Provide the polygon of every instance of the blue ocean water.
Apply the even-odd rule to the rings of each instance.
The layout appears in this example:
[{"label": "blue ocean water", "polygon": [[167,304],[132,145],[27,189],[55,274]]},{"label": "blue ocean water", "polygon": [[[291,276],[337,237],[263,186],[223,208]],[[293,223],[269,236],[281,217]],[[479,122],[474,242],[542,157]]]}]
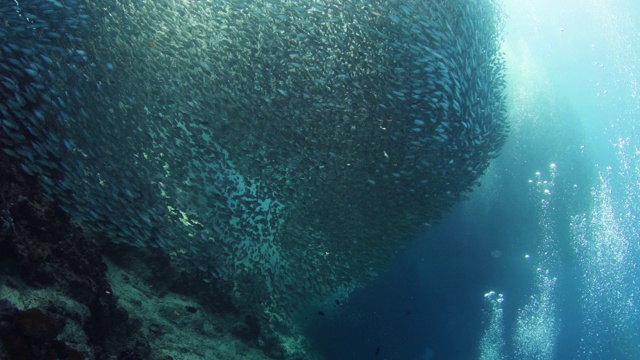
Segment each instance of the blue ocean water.
[{"label": "blue ocean water", "polygon": [[455,207],[439,225],[424,230],[375,284],[354,294],[350,301],[327,311],[328,316],[315,318],[308,331],[315,340],[315,346],[332,359],[640,359],[640,235],[637,227],[640,205],[640,103],[638,82],[640,75],[640,5],[633,1],[509,1],[503,2],[506,15],[503,46],[507,63],[507,95],[511,134],[500,156],[496,159],[469,200]]}]

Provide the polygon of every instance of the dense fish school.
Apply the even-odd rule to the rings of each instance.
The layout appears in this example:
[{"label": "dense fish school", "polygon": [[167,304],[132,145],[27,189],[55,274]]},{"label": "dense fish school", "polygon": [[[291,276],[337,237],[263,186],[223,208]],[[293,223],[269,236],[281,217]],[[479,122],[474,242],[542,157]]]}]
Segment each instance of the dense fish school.
[{"label": "dense fish school", "polygon": [[505,142],[504,63],[499,51],[500,14],[491,0],[311,0],[121,1],[33,0],[4,2],[0,7],[0,74],[1,150],[21,161],[24,172],[37,178],[48,198],[57,201],[88,233],[138,246],[163,248],[173,259],[202,272],[204,279],[231,295],[237,306],[261,311],[264,307],[291,308],[309,301],[344,299],[350,291],[372,279],[412,235],[435,220],[469,191]]}]

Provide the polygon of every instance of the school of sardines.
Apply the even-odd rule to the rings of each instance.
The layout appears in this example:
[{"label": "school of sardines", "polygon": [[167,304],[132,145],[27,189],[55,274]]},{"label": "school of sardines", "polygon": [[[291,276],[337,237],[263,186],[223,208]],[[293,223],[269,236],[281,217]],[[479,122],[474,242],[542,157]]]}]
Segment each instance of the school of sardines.
[{"label": "school of sardines", "polygon": [[38,179],[46,198],[57,201],[88,234],[134,245],[162,248],[175,260],[203,272],[203,278],[229,290],[238,306],[253,307],[266,301],[280,307],[292,307],[305,301],[342,298],[374,277],[401,246],[468,193],[504,143],[506,134],[504,61],[500,52],[500,13],[492,0],[377,0],[149,1],[17,0],[0,4],[0,147],[4,153],[19,160],[23,172]]}]

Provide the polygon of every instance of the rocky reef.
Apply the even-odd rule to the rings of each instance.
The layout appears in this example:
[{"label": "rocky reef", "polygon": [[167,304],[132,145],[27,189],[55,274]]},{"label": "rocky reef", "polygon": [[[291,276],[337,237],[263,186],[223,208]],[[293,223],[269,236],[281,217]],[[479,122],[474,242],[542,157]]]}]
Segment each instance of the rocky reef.
[{"label": "rocky reef", "polygon": [[105,359],[131,360],[136,359],[170,360],[190,356],[203,359],[303,359],[313,358],[304,339],[292,325],[281,321],[279,329],[261,327],[261,323],[277,324],[272,320],[268,322],[238,310],[224,293],[217,292],[214,286],[203,287],[202,282],[190,269],[161,251],[114,244],[108,241],[87,237],[56,204],[46,201],[41,195],[35,179],[22,171],[18,161],[0,153],[0,196],[1,201],[0,264],[0,359]]}]

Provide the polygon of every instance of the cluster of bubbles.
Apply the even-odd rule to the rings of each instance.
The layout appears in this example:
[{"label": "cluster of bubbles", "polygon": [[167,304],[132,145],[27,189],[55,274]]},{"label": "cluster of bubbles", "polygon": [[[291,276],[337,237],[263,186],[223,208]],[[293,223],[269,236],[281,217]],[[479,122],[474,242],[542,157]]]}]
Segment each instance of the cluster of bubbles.
[{"label": "cluster of bubbles", "polygon": [[[638,279],[637,260],[640,256],[640,249],[637,245],[637,215],[634,200],[638,198],[637,184],[639,179],[638,148],[630,145],[628,139],[621,139],[616,146],[620,163],[618,173],[611,167],[597,168],[598,178],[591,192],[590,205],[583,211],[568,217],[568,241],[576,260],[575,269],[580,276],[567,281],[578,281],[576,301],[581,311],[580,338],[575,355],[576,359],[635,358],[640,355],[640,348],[637,339],[640,334],[640,312],[635,304],[640,294],[636,285]],[[557,213],[558,207],[563,198],[554,196],[554,188],[558,174],[556,164],[551,164],[548,174],[537,173],[530,182],[534,187],[534,194],[542,211],[539,223],[543,235],[534,255],[525,255],[526,262],[538,259],[535,265],[534,289],[528,303],[518,311],[512,337],[513,348],[511,357],[521,359],[553,359],[556,355],[561,324],[560,313],[558,309],[558,281],[567,276],[562,272],[559,252],[560,240],[557,230],[562,224],[556,223],[556,219],[563,219]],[[480,346],[481,359],[501,359],[510,358],[497,334],[504,325],[501,316],[502,309],[493,301],[495,292],[484,294],[490,305],[490,316]],[[564,292],[565,297],[572,295]]]},{"label": "cluster of bubbles", "polygon": [[0,4],[0,98],[2,151],[20,160],[24,171],[38,179],[47,197],[58,202],[86,232],[137,246],[155,246],[190,264],[248,306],[270,302],[282,307],[329,296],[342,296],[371,279],[410,236],[465,196],[503,145],[506,130],[504,100],[504,62],[499,51],[500,12],[491,0],[459,1],[374,0],[328,1],[135,1],[35,0]]},{"label": "cluster of bubbles", "polygon": [[[583,314],[583,328],[580,347],[579,358],[594,359],[607,357],[624,358],[635,358],[640,356],[640,347],[637,340],[640,335],[640,313],[636,303],[640,293],[636,285],[639,273],[637,267],[640,250],[637,245],[638,240],[636,215],[631,208],[622,205],[629,201],[627,197],[630,191],[637,195],[637,171],[627,165],[638,164],[637,157],[634,162],[625,164],[625,157],[621,157],[623,163],[623,172],[616,177],[610,167],[601,171],[599,177],[599,182],[593,190],[593,203],[589,212],[575,215],[571,218],[572,245],[582,270],[580,303]],[[619,189],[623,189],[620,193],[616,194]]]},{"label": "cluster of bubbles", "polygon": [[488,309],[485,321],[488,323],[479,344],[480,352],[479,360],[498,360],[505,359],[506,347],[504,332],[504,312],[503,308],[504,296],[493,291],[484,294],[484,298],[488,305]]},{"label": "cluster of bubbles", "polygon": [[534,288],[525,305],[518,310],[511,336],[510,347],[505,344],[508,337],[504,332],[503,295],[492,291],[484,295],[489,304],[488,317],[482,338],[479,345],[480,358],[484,360],[513,358],[518,359],[537,359],[541,360],[554,358],[560,327],[557,306],[557,277],[560,270],[560,260],[558,250],[558,235],[556,231],[556,212],[554,190],[558,173],[557,164],[551,163],[547,172],[536,172],[534,179],[528,180],[532,187],[532,197],[538,203],[539,211],[538,221],[541,232],[541,238],[533,255],[526,254],[524,258],[526,262],[533,266],[534,273]]},{"label": "cluster of bubbles", "polygon": [[[554,202],[555,198],[554,189],[558,171],[556,163],[549,164],[547,173],[536,172],[535,179],[529,182],[534,185],[534,198],[540,202],[539,226],[542,231],[542,238],[538,245],[534,255],[535,269],[534,291],[526,305],[518,311],[514,333],[514,351],[516,358],[531,359],[553,359],[560,328],[560,324],[557,309],[557,275],[560,270],[560,261],[558,251],[558,235],[556,231],[556,220],[557,214]],[[532,259],[529,255],[525,255],[526,260]]]}]

